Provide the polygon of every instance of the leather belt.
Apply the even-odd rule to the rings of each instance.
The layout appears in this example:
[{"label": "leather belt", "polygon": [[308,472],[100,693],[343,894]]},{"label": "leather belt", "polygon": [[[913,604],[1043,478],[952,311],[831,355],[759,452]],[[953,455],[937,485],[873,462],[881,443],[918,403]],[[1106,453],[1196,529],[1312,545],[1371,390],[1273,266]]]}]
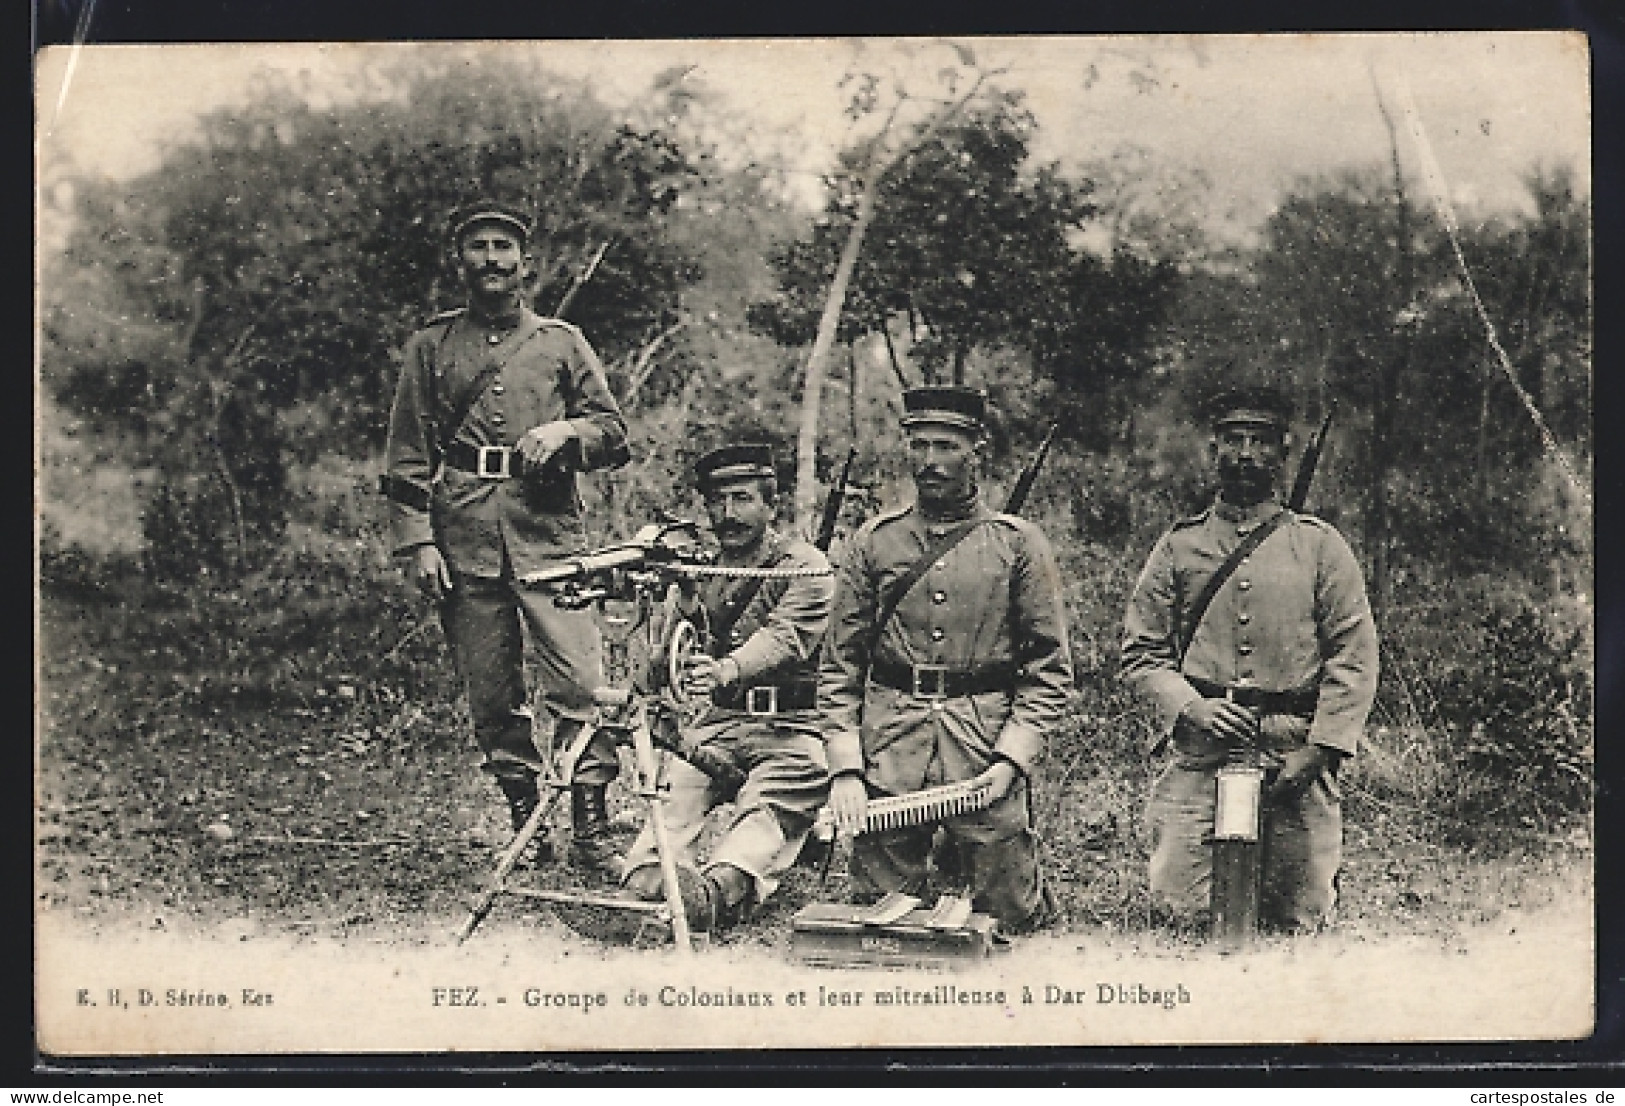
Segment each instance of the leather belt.
[{"label": "leather belt", "polygon": [[445,449],[443,460],[446,466],[470,473],[485,479],[507,479],[519,476],[524,462],[514,449],[508,446],[475,446],[465,442],[454,442]]},{"label": "leather belt", "polygon": [[765,684],[719,689],[712,694],[713,704],[720,709],[740,711],[753,716],[768,716],[785,712],[812,710],[816,703],[817,686],[811,680],[777,685]]},{"label": "leather belt", "polygon": [[1012,662],[1000,662],[969,669],[935,665],[913,665],[876,660],[870,667],[869,678],[872,683],[908,693],[918,698],[933,699],[956,698],[996,691],[1010,691],[1014,685],[1017,666]]},{"label": "leather belt", "polygon": [[1313,720],[1318,702],[1318,688],[1271,691],[1250,687],[1230,687],[1197,677],[1188,677],[1187,681],[1205,698],[1227,698],[1241,706],[1257,710],[1264,714],[1290,715]]}]

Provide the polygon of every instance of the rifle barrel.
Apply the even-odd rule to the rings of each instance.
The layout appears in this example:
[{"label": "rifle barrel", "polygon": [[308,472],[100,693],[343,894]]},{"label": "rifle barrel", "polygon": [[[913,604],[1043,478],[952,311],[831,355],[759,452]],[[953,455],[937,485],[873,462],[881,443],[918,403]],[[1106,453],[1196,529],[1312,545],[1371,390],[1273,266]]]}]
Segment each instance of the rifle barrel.
[{"label": "rifle barrel", "polygon": [[1288,501],[1289,508],[1295,511],[1301,511],[1306,503],[1333,419],[1333,409],[1329,407],[1320,426],[1305,447]]},{"label": "rifle barrel", "polygon": [[832,541],[854,462],[858,452],[855,446],[850,448],[841,470],[838,480],[832,488],[826,502],[814,543],[819,550],[827,552]]},{"label": "rifle barrel", "polygon": [[1009,514],[1017,514],[1023,506],[1035,483],[1040,470],[1051,448],[1060,424],[1052,423],[1031,459],[1023,469],[1007,500],[1004,513]]}]

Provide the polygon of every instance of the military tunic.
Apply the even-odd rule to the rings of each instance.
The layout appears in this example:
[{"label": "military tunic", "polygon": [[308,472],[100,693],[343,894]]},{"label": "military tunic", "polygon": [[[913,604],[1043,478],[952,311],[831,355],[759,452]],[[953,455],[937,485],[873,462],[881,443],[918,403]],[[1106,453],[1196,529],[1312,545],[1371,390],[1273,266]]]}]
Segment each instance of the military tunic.
[{"label": "military tunic", "polygon": [[[1010,792],[988,809],[944,823],[967,861],[976,906],[1014,929],[1034,918],[1044,894],[1037,839],[1032,830],[1028,780],[1049,732],[1061,717],[1073,681],[1061,587],[1052,549],[1036,525],[976,503],[955,518],[927,519],[916,505],[882,514],[856,532],[846,551],[820,673],[819,704],[831,771],[861,771],[871,794],[900,794],[974,778],[1002,757],[1021,770]],[[851,864],[853,891],[861,897],[923,888],[933,825],[858,836]],[[910,569],[936,539],[964,519],[978,521],[969,535],[933,565],[906,595],[875,640],[874,627],[881,592]],[[929,697],[935,677],[927,665],[958,672],[1007,671],[1004,686],[962,695]],[[876,669],[919,668],[926,696],[877,683]]]},{"label": "military tunic", "polygon": [[[1150,702],[1159,720],[1152,755],[1171,742],[1175,753],[1153,788],[1147,815],[1152,840],[1151,887],[1153,898],[1179,916],[1200,915],[1210,906],[1214,776],[1227,755],[1179,718],[1195,698],[1231,692],[1240,702],[1262,696],[1261,742],[1269,759],[1309,742],[1354,755],[1374,697],[1378,674],[1377,639],[1360,568],[1339,532],[1313,516],[1295,514],[1244,559],[1212,600],[1180,665],[1175,638],[1204,584],[1246,536],[1283,508],[1271,502],[1246,511],[1221,503],[1178,524],[1158,541],[1141,574],[1124,616],[1123,677]],[[1335,879],[1341,860],[1340,791],[1330,768],[1295,800],[1273,802],[1265,814],[1263,914],[1275,924],[1307,928],[1321,921],[1335,902]],[[1312,708],[1285,709],[1293,698],[1313,703]]]},{"label": "military tunic", "polygon": [[[585,547],[585,531],[575,474],[624,464],[628,457],[625,426],[597,357],[578,329],[522,309],[504,318],[481,318],[470,312],[451,312],[407,341],[385,450],[392,483],[391,522],[394,550],[403,556],[430,542],[440,550],[453,577],[453,589],[441,613],[469,699],[477,741],[487,757],[487,768],[497,775],[526,774],[537,759],[526,702],[521,618],[530,625],[543,698],[555,715],[585,720],[592,715],[591,691],[603,682],[599,633],[587,612],[560,611],[544,596],[515,586],[515,578]],[[511,445],[530,429],[559,420],[569,421],[577,437],[537,473],[523,472],[515,454],[512,479],[491,479],[440,461],[444,451]],[[605,782],[615,774],[614,751],[605,739],[583,756],[576,778],[583,783]],[[488,363],[501,365],[459,426],[449,426],[459,402]]]},{"label": "military tunic", "polygon": [[[754,589],[747,580],[703,580],[698,590],[699,622],[708,629],[705,653],[718,659],[731,658],[740,670],[737,683],[715,695],[716,702],[692,729],[688,739],[730,760],[747,775],[727,823],[711,851],[705,868],[728,864],[752,876],[757,903],[765,900],[797,857],[819,809],[827,800],[829,780],[822,741],[812,711],[816,680],[814,658],[826,629],[835,584],[825,555],[808,542],[786,538],[770,529],[752,566],[805,571],[819,575],[766,581]],[[669,837],[682,862],[693,863],[696,845],[710,810],[729,799],[711,778],[681,759],[670,758],[667,767],[668,794],[664,812]],[[627,855],[627,876],[657,863],[652,832],[645,828]]]}]

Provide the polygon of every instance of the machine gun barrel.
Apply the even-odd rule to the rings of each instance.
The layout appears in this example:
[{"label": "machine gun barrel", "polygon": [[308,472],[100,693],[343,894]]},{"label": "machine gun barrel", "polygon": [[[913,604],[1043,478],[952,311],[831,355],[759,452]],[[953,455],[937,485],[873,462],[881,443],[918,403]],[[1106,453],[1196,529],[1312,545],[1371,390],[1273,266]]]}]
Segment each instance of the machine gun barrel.
[{"label": "machine gun barrel", "polygon": [[525,585],[542,587],[586,578],[604,571],[637,565],[648,559],[648,550],[632,545],[627,545],[598,551],[559,562],[522,576],[519,581]]},{"label": "machine gun barrel", "polygon": [[645,525],[629,541],[566,559],[519,577],[521,585],[544,588],[587,579],[616,569],[633,567],[650,562],[662,562],[680,559],[686,544],[695,537],[694,524],[687,522]]}]

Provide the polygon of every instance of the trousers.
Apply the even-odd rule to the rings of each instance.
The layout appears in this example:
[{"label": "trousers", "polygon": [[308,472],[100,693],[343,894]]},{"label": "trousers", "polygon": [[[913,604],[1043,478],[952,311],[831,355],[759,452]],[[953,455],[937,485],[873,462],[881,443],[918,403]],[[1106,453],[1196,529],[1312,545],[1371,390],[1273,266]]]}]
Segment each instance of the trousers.
[{"label": "trousers", "polygon": [[[1341,857],[1341,794],[1333,774],[1326,771],[1294,799],[1266,801],[1261,839],[1263,870],[1260,919],[1271,928],[1311,929],[1323,923],[1335,904]],[[1216,802],[1216,765],[1193,765],[1176,757],[1154,783],[1146,808],[1151,850],[1149,881],[1153,903],[1184,921],[1204,917],[1211,907],[1213,822]]]},{"label": "trousers", "polygon": [[[751,877],[757,903],[765,901],[798,856],[819,809],[827,802],[829,779],[822,741],[816,730],[803,723],[748,718],[705,727],[715,732],[695,738],[710,750],[733,761],[746,775],[746,781],[733,799],[733,811],[712,847],[704,869],[728,864]],[[696,865],[696,846],[709,813],[726,800],[712,778],[678,757],[670,756],[666,766],[667,797],[662,809],[668,836],[679,863]],[[626,855],[625,868],[629,881],[635,871],[658,863],[654,834],[646,824]]]},{"label": "trousers", "polygon": [[[533,777],[540,763],[525,682],[522,621],[529,630],[538,667],[537,680],[540,701],[555,720],[589,721],[594,714],[593,690],[604,683],[601,635],[589,611],[559,610],[545,594],[517,586],[510,572],[498,578],[457,574],[452,591],[442,608],[442,620],[468,700],[476,742],[485,757],[484,769],[499,778]],[[602,785],[617,777],[619,766],[611,735],[601,731],[593,736],[577,763],[572,783]]]},{"label": "trousers", "polygon": [[[1022,932],[1043,914],[1045,894],[1039,839],[1031,827],[1030,793],[1026,778],[1019,778],[1006,795],[986,809],[940,823],[958,850],[971,886],[973,909],[996,917],[1008,932]],[[893,830],[861,834],[855,840],[849,868],[852,893],[856,901],[872,900],[892,891],[916,895],[924,888],[937,822]]]}]

